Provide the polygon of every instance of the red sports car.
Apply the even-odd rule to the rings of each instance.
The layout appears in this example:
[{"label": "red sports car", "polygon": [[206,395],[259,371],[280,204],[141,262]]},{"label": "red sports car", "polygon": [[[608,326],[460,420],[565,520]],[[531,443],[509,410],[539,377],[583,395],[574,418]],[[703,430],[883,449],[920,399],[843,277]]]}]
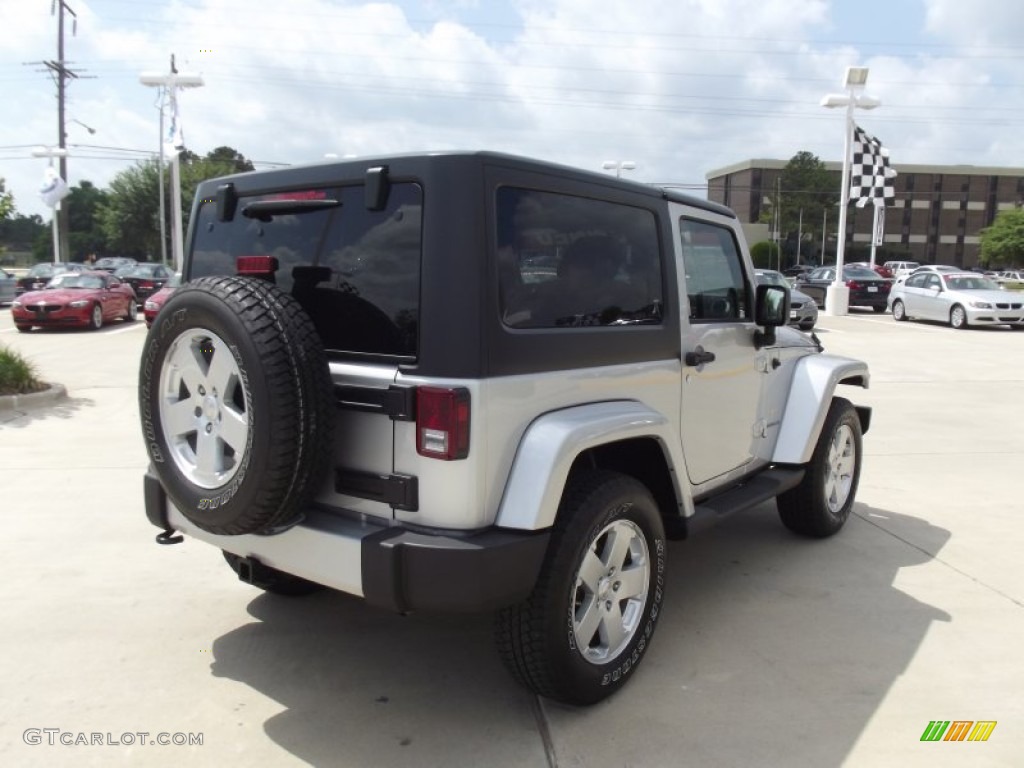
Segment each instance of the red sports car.
[{"label": "red sports car", "polygon": [[146,300],[143,306],[144,316],[147,328],[151,327],[160,309],[176,288],[180,283],[181,273],[174,273],[167,281],[161,289],[149,296]]},{"label": "red sports car", "polygon": [[136,297],[131,287],[112,275],[102,272],[82,272],[57,275],[41,290],[28,292],[18,296],[12,305],[12,316],[18,331],[27,332],[35,326],[43,327],[56,326],[79,326],[99,329],[105,321],[121,318],[128,322],[134,322],[137,310]]}]

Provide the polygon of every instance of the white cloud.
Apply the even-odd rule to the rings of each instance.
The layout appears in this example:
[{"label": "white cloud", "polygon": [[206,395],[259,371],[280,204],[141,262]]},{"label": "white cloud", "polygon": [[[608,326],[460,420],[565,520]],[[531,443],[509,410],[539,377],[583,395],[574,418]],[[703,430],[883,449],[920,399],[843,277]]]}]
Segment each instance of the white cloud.
[{"label": "white cloud", "polygon": [[[634,159],[636,179],[699,183],[712,168],[755,157],[787,159],[801,149],[835,161],[842,147],[841,115],[817,106],[823,94],[836,89],[847,64],[870,65],[869,92],[884,99],[884,108],[857,117],[890,147],[895,162],[1019,165],[1014,139],[1024,111],[1021,89],[1007,75],[1015,61],[951,47],[945,40],[996,41],[1021,32],[1021,21],[994,0],[966,4],[929,0],[926,15],[914,4],[864,0],[866,21],[856,29],[825,0],[622,0],[596,5],[590,0],[521,0],[507,3],[401,0],[401,4],[296,0],[287,4],[258,0],[202,0],[135,4],[75,0],[80,14],[79,35],[68,43],[68,57],[99,79],[74,81],[69,88],[71,114],[99,131],[92,137],[71,126],[68,141],[146,150],[159,145],[154,93],[137,83],[140,70],[166,70],[172,50],[181,69],[201,71],[207,85],[181,95],[186,138],[194,152],[229,144],[254,160],[298,163],[320,160],[324,154],[371,154],[448,148],[491,149],[520,153],[598,170],[604,159]],[[48,9],[10,0],[0,0],[17,26],[0,27],[0,62],[22,108],[18,119],[0,126],[0,147],[52,141],[56,124],[51,83],[15,62],[52,56],[55,26]],[[41,161],[13,160],[14,150],[3,150],[0,169],[23,212],[45,211],[33,199]],[[85,177],[101,185],[127,163],[83,158],[69,160],[72,184]],[[885,41],[886,26],[869,23],[882,9],[893,18],[899,40]],[[953,30],[972,31],[956,39]]]}]

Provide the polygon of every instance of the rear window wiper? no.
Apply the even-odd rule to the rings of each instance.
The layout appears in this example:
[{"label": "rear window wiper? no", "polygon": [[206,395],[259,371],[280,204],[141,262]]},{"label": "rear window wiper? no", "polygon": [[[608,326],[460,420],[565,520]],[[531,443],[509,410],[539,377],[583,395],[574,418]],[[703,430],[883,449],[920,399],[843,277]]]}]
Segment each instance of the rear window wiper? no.
[{"label": "rear window wiper? no", "polygon": [[305,213],[338,207],[342,204],[338,200],[330,199],[316,199],[314,200],[272,200],[256,201],[243,206],[241,213],[247,218],[268,222],[275,216]]}]

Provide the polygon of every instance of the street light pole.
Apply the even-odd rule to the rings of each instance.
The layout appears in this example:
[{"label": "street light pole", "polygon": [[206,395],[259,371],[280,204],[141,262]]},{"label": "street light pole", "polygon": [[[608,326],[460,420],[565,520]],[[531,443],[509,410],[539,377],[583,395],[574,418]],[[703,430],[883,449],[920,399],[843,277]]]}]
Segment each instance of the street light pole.
[{"label": "street light pole", "polygon": [[204,86],[203,78],[199,74],[178,72],[172,53],[169,73],[165,75],[157,73],[145,72],[141,74],[139,80],[143,85],[161,88],[160,109],[160,129],[161,135],[160,152],[161,222],[163,222],[163,188],[162,173],[164,158],[163,112],[165,99],[170,102],[172,114],[172,138],[171,183],[172,187],[171,208],[172,223],[171,232],[174,269],[180,271],[183,265],[183,227],[181,213],[180,164],[181,134],[180,121],[177,110],[177,89]]},{"label": "street light pole", "polygon": [[849,290],[842,278],[844,265],[847,213],[849,202],[849,185],[851,169],[851,148],[854,125],[854,108],[873,109],[881,104],[880,100],[864,95],[858,95],[856,91],[865,85],[870,70],[866,67],[847,67],[845,79],[847,94],[829,94],[822,99],[821,105],[828,108],[845,107],[845,124],[840,207],[837,237],[836,270],[835,278],[826,290],[825,303],[825,314],[838,316],[848,314],[849,298]]},{"label": "street light pole", "polygon": [[63,178],[58,172],[53,170],[53,159],[58,157],[63,164],[68,154],[67,148],[61,147],[44,147],[35,148],[32,152],[32,156],[49,158],[50,162],[49,166],[50,176],[48,180],[52,187],[44,190],[44,202],[53,207],[52,223],[53,245],[54,253],[52,262],[56,264],[62,262],[61,234],[64,234],[59,224],[61,205],[61,201],[68,193],[66,183]]}]

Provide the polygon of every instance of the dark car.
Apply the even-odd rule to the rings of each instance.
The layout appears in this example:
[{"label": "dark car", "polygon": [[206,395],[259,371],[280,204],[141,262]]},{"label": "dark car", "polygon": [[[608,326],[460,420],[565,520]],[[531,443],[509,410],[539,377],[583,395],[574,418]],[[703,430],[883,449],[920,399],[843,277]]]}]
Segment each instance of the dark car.
[{"label": "dark car", "polygon": [[122,279],[122,280],[132,286],[139,302],[144,302],[146,298],[160,290],[174,274],[171,270],[160,264],[140,264],[128,269],[123,268],[114,273]]},{"label": "dark car", "polygon": [[143,307],[144,316],[147,328],[151,327],[160,309],[181,282],[181,277],[180,273],[174,273],[166,282],[162,288],[145,300]]},{"label": "dark car", "polygon": [[92,265],[91,269],[109,272],[113,273],[119,268],[127,266],[132,266],[138,263],[135,259],[128,257],[102,257]]},{"label": "dark car", "polygon": [[47,262],[34,265],[27,274],[17,279],[15,291],[16,295],[20,295],[28,291],[38,290],[44,288],[53,276],[67,272],[79,272],[85,270],[85,266],[78,263],[51,263]]},{"label": "dark car", "polygon": [[43,290],[27,292],[19,296],[12,304],[12,317],[18,331],[29,332],[33,327],[74,326],[98,329],[107,321],[122,318],[127,322],[135,321],[137,306],[134,294],[131,288],[112,275],[102,272],[84,272],[66,273],[55,276]]},{"label": "dark car", "polygon": [[803,276],[814,270],[815,266],[804,264],[787,267],[781,272],[785,277],[795,278]]},{"label": "dark car", "polygon": [[[849,306],[870,306],[876,313],[886,312],[888,296],[893,282],[879,276],[874,270],[853,266],[843,266],[843,280],[849,289]],[[812,297],[821,308],[825,308],[825,297],[828,286],[834,282],[836,275],[836,266],[819,267],[805,276],[797,278],[794,287]]]},{"label": "dark car", "polygon": [[883,265],[876,264],[872,265],[868,262],[850,262],[845,266],[856,267],[873,270],[882,277],[890,279],[894,278],[893,272],[888,268]]}]

